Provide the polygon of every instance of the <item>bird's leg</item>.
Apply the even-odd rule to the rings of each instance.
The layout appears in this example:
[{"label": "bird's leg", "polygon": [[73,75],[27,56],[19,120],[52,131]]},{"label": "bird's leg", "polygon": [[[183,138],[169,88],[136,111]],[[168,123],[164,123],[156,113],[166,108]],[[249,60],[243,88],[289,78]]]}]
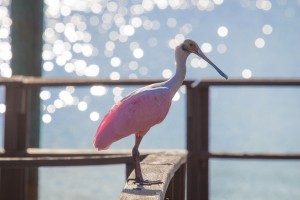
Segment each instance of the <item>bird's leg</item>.
[{"label": "bird's leg", "polygon": [[159,184],[163,183],[160,180],[156,181],[154,181],[144,180],[143,177],[141,170],[140,161],[140,154],[138,150],[140,143],[143,137],[144,136],[137,135],[136,133],[135,140],[135,144],[133,149],[132,150],[132,155],[135,167],[135,174],[136,176],[135,181],[141,185],[146,185]]},{"label": "bird's leg", "polygon": [[134,147],[132,151],[132,155],[135,167],[136,182],[141,183],[144,181],[141,170],[140,163],[140,154],[138,150],[140,143],[143,137],[143,136],[136,135],[135,138],[135,143]]}]

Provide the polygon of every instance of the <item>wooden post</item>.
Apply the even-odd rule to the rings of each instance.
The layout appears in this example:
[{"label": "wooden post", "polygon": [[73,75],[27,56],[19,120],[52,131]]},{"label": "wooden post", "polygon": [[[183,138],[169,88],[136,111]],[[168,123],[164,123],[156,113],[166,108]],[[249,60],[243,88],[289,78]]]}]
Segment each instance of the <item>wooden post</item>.
[{"label": "wooden post", "polygon": [[166,192],[165,199],[174,200],[181,200],[185,199],[186,179],[186,164],[184,164],[180,166],[180,167],[175,173],[175,174],[170,183]]},{"label": "wooden post", "polygon": [[[41,56],[42,50],[43,16],[43,1],[39,0],[12,0],[11,5],[11,16],[13,23],[11,28],[11,32],[12,42],[11,40],[13,57],[11,63],[13,75],[32,76],[41,76],[41,66],[42,60]],[[39,147],[39,120],[40,116],[39,94],[39,90],[32,90],[31,95],[30,110],[31,120],[29,121],[30,125],[28,126],[30,135],[29,144],[33,147]]]},{"label": "wooden post", "polygon": [[[11,35],[12,40],[11,43],[13,56],[11,62],[11,64],[13,75],[34,76],[41,76],[42,56],[41,58],[42,50],[43,18],[43,0],[11,0],[11,16],[12,20]],[[26,139],[29,143],[29,147],[39,147],[40,117],[40,102],[39,95],[40,91],[37,87],[30,91],[30,96],[28,108],[27,120],[28,126],[27,126],[29,135]],[[28,199],[33,200],[38,199],[37,187],[38,183],[38,170],[35,168],[30,168],[28,177],[29,185]]]},{"label": "wooden post", "polygon": [[11,16],[13,23],[12,22],[11,33],[12,41],[11,41],[13,57],[11,61],[12,70],[14,75],[35,76],[41,76],[41,64],[42,60],[41,56],[42,50],[43,16],[43,0],[11,0]]},{"label": "wooden post", "polygon": [[125,174],[126,176],[126,181],[127,179],[130,175],[134,169],[134,165],[131,161],[130,163],[126,163],[126,170],[125,168],[126,172]]},{"label": "wooden post", "polygon": [[[27,95],[22,83],[17,81],[6,86],[6,101],[5,124],[4,147],[6,155],[13,156],[17,154],[24,153],[27,147],[27,129],[26,112],[27,106],[26,97]],[[0,199],[7,199],[22,200],[26,199],[27,195],[27,177],[28,173],[26,168],[2,168],[1,170]]]},{"label": "wooden post", "polygon": [[200,85],[195,88],[187,87],[187,148],[189,153],[187,167],[187,199],[190,200],[195,199],[208,200],[209,196],[208,161],[208,126],[209,94],[209,90],[208,86],[204,86],[200,84]]}]

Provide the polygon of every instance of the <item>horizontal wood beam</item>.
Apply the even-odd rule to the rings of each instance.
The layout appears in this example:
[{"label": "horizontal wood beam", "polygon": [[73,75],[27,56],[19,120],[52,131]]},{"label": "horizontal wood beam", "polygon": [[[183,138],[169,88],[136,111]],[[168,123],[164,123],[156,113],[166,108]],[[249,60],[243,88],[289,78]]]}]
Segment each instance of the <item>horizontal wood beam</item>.
[{"label": "horizontal wood beam", "polygon": [[99,165],[118,164],[122,164],[127,163],[132,161],[131,156],[129,155],[103,155],[93,156],[89,155],[83,156],[75,156],[71,155],[69,156],[45,156],[39,157],[35,156],[31,157],[30,156],[18,157],[1,157],[0,160],[0,168],[18,168],[29,167],[52,166],[73,166],[94,165]]},{"label": "horizontal wood beam", "polygon": [[[88,155],[92,156],[107,155],[131,155],[131,150],[129,149],[112,149],[99,151],[90,149],[52,149],[34,148],[28,148],[27,153],[28,155],[33,156],[50,156],[48,155],[55,156],[84,156]],[[152,153],[152,151],[146,152],[147,151],[143,151],[144,154],[151,153]]]},{"label": "horizontal wood beam", "polygon": [[[55,86],[66,86],[70,85],[77,86],[103,85],[144,85],[153,83],[157,82],[166,81],[163,79],[159,79],[137,80],[130,79],[118,80],[114,80],[94,78],[84,78],[80,79],[72,78],[47,78],[24,76],[14,76],[10,78],[0,78],[0,85],[6,85],[17,82],[21,82],[26,85],[32,87]],[[293,79],[230,79],[226,80],[220,79],[213,79],[193,80],[185,80],[183,84],[189,86],[195,87],[200,86],[208,87],[209,86],[300,86],[300,79],[295,78]]]},{"label": "horizontal wood beam", "polygon": [[[130,149],[113,149],[103,150],[99,151],[90,149],[56,149],[36,148],[28,148],[26,152],[12,155],[6,154],[4,149],[0,148],[0,157],[15,156],[47,156],[51,155],[55,156],[76,155],[121,155],[130,154],[131,156],[132,150]],[[156,153],[165,152],[169,152],[173,150],[157,149],[142,149],[144,150],[140,150],[141,155],[146,155]]]},{"label": "horizontal wood beam", "polygon": [[300,80],[299,78],[296,78],[292,79],[230,79],[226,80],[220,79],[204,79],[199,82],[199,85],[207,87],[208,86],[300,86]]},{"label": "horizontal wood beam", "polygon": [[[72,166],[95,165],[121,164],[131,163],[132,161],[131,150],[107,150],[99,152],[94,150],[81,150],[59,149],[39,149],[29,148],[26,153],[10,154],[5,154],[4,150],[0,150],[0,167],[7,168],[33,167],[48,166]],[[145,158],[147,155],[155,153],[163,152],[165,150],[146,150],[141,152],[141,159]]]},{"label": "horizontal wood beam", "polygon": [[[164,79],[159,79],[137,80],[130,79],[118,80],[114,80],[94,78],[85,78],[80,79],[72,78],[47,78],[24,76],[14,76],[9,78],[0,78],[0,85],[7,85],[18,82],[21,82],[27,86],[32,87],[57,86],[80,86],[103,85],[112,85],[110,86],[119,85],[129,85],[127,86],[136,85],[145,85],[165,81]],[[300,78],[295,78],[293,79],[230,79],[226,80],[220,79],[214,79],[192,80],[184,80],[183,85],[190,87],[194,87],[225,86],[300,86]]]},{"label": "horizontal wood beam", "polygon": [[211,158],[222,159],[253,159],[272,160],[300,160],[300,153],[287,153],[271,152],[265,153],[267,152],[257,153],[256,153],[236,152],[211,152],[207,153],[203,153],[195,154],[189,153],[189,157],[193,157],[194,159],[199,160]]},{"label": "horizontal wood beam", "polygon": [[300,153],[247,153],[229,152],[211,152],[210,154],[205,156],[205,157],[207,156],[210,158],[233,159],[265,159],[284,160],[300,160]]},{"label": "horizontal wood beam", "polygon": [[[132,79],[116,80],[105,79],[93,78],[84,78],[80,79],[72,78],[43,78],[39,77],[19,76],[14,76],[10,78],[0,78],[0,85],[7,85],[16,82],[21,82],[25,85],[31,87],[55,86],[81,86],[102,85],[144,85],[165,81],[165,79],[160,79],[136,80]],[[187,80],[182,84],[189,84],[193,82],[194,81]]]}]

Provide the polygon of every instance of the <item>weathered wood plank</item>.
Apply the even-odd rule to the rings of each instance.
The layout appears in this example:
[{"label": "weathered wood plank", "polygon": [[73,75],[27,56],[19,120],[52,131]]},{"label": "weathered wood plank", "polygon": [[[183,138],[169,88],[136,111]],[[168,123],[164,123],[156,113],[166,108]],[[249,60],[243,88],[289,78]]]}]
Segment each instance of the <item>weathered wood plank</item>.
[{"label": "weathered wood plank", "polygon": [[[25,156],[34,157],[43,157],[41,156],[57,157],[66,156],[64,157],[77,156],[82,156],[117,155],[126,155],[131,156],[132,149],[113,149],[109,150],[101,151],[82,149],[48,149],[32,148],[28,148],[27,153],[15,154],[12,156],[17,157]],[[199,155],[197,156],[202,157],[209,158],[232,159],[272,159],[295,160],[300,159],[300,153],[290,153],[270,152],[264,153],[266,152],[252,152],[254,153],[248,152],[211,152],[207,154]],[[162,149],[163,150],[141,150],[140,152],[141,156],[145,156],[151,154],[165,152],[170,152],[170,150],[166,150]],[[0,148],[0,157],[8,157],[9,154],[5,154],[4,149]]]},{"label": "weathered wood plank", "polygon": [[[28,148],[26,152],[20,152],[12,155],[8,154],[3,150],[5,149],[0,149],[0,157],[6,157],[13,156],[17,157],[26,156],[70,156],[78,155],[76,156],[95,155],[122,155],[126,154],[131,155],[132,151],[131,149],[115,149],[103,150],[99,151],[90,149],[54,149],[34,148]],[[163,150],[165,149],[155,150],[150,149],[146,150],[141,150],[140,153],[141,155],[145,155],[162,152],[167,151],[171,151],[169,150]]]},{"label": "weathered wood plank", "polygon": [[162,182],[161,184],[147,185],[139,185],[134,181],[135,175],[134,170],[130,175],[121,194],[120,199],[123,200],[155,200],[164,199],[169,184],[173,177],[175,173],[182,165],[186,163],[187,157],[187,151],[183,150],[181,151],[177,151],[158,153],[149,155],[141,162],[141,166],[144,179],[153,181],[158,180]]},{"label": "weathered wood plank", "polygon": [[94,165],[99,165],[118,164],[122,164],[126,163],[131,162],[131,156],[127,155],[104,155],[92,156],[86,155],[88,156],[61,156],[57,157],[57,156],[29,157],[1,157],[0,160],[0,168],[19,168],[26,167],[55,166],[71,166]]},{"label": "weathered wood plank", "polygon": [[[70,85],[77,86],[103,85],[144,85],[162,81],[165,81],[162,79],[134,80],[129,79],[121,80],[98,79],[92,78],[79,79],[71,78],[42,78],[38,77],[18,76],[14,76],[10,78],[6,78],[0,77],[0,85],[8,85],[15,82],[21,82],[26,85],[32,87],[55,86],[66,86]],[[183,84],[186,85],[196,87],[200,84],[203,86],[300,86],[300,79],[296,78],[294,79],[253,79],[249,80],[243,79],[232,79],[228,80],[214,79],[207,79],[201,80],[201,82],[193,80],[185,80]]]},{"label": "weathered wood plank", "polygon": [[[28,149],[27,152],[16,154],[0,154],[0,168],[12,168],[29,167],[52,166],[72,166],[95,165],[121,164],[131,164],[132,161],[131,150],[107,150],[103,151],[87,150],[53,149]],[[141,159],[145,158],[147,155],[160,152],[164,150],[148,150],[144,151],[141,151]]]},{"label": "weathered wood plank", "polygon": [[234,152],[210,152],[209,155],[205,155],[208,156],[209,156],[209,158],[229,159],[264,159],[283,160],[300,160],[300,153],[281,153],[277,152],[263,153],[252,153]]},{"label": "weathered wood plank", "polygon": [[248,79],[236,79],[232,78],[228,80],[218,79],[207,79],[201,80],[200,84],[205,87],[208,86],[299,86],[300,84],[300,80],[299,78],[283,79],[270,79],[272,78],[266,79],[259,79],[259,78],[247,80]]},{"label": "weathered wood plank", "polygon": [[[57,156],[64,156],[75,155],[79,156],[92,155],[131,155],[131,150],[129,149],[112,149],[99,151],[91,149],[54,149],[36,148],[28,148],[27,153],[28,155],[33,156],[50,156],[48,155]],[[144,154],[149,154],[155,152],[150,150],[149,152],[145,151],[140,151]]]},{"label": "weathered wood plank", "polygon": [[[118,80],[103,79],[89,78],[75,79],[77,78],[43,78],[39,77],[19,76],[13,76],[10,78],[6,78],[0,77],[0,84],[3,85],[8,85],[15,82],[21,82],[25,85],[31,87],[55,86],[70,86],[68,85],[77,86],[81,86],[102,85],[144,85],[165,81],[165,79],[154,79],[134,80],[130,79]],[[183,84],[189,84],[193,82],[194,81],[189,80],[185,80]]]}]

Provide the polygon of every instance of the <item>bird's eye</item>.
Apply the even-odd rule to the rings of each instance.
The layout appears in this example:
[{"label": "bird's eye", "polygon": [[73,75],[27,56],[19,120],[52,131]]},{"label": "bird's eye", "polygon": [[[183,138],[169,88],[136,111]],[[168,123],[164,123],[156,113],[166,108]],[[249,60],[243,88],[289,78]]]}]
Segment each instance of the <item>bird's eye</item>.
[{"label": "bird's eye", "polygon": [[192,47],[195,45],[192,43],[190,43],[189,46]]}]

